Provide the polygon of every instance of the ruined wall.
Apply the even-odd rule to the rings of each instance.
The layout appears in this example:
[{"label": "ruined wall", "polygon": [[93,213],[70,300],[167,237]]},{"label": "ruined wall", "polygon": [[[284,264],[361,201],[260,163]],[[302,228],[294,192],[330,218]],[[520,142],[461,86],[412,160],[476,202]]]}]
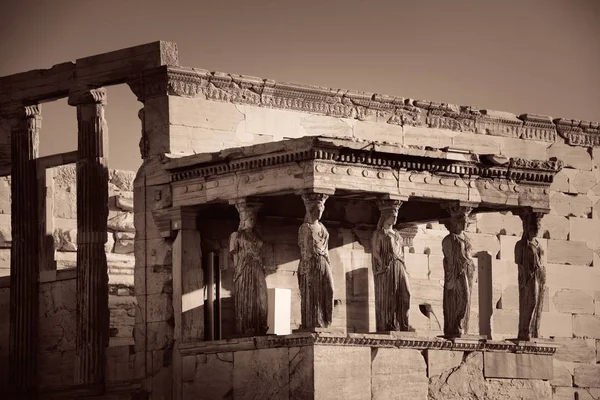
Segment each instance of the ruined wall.
[{"label": "ruined wall", "polygon": [[[207,89],[175,92],[180,95],[160,98],[169,108],[168,129],[163,120],[155,128],[147,123],[146,131],[161,130],[166,135],[154,137],[176,154],[191,154],[309,135],[351,137],[368,141],[386,141],[412,146],[437,148],[452,147],[465,148],[480,154],[501,154],[506,156],[545,160],[557,157],[565,162],[565,167],[557,176],[550,191],[551,211],[542,221],[540,240],[545,250],[548,292],[542,319],[541,335],[561,345],[555,358],[553,388],[555,398],[573,398],[575,392],[600,387],[600,242],[597,233],[600,229],[600,149],[588,146],[594,142],[586,132],[597,129],[578,121],[554,123],[550,117],[514,114],[414,101],[410,107],[398,106],[394,113],[403,117],[395,120],[387,111],[337,113],[331,111],[336,104],[307,112],[290,110],[304,109],[309,100],[298,100],[298,104],[264,104],[265,95],[256,102],[250,90],[230,89],[238,95],[226,95],[227,90],[216,89],[209,84]],[[473,300],[471,333],[489,334],[495,339],[516,337],[518,322],[517,270],[514,261],[514,245],[522,233],[521,219],[509,213],[478,214],[469,230],[479,274]],[[370,267],[369,232],[330,229],[333,267],[336,281],[336,299],[341,300],[336,307],[335,323],[358,331],[373,327],[372,287],[363,283],[372,281]],[[441,305],[443,276],[441,242],[447,231],[443,226],[435,223],[420,225],[412,249],[407,249],[406,259],[413,291],[411,321],[417,329],[440,333],[436,319],[426,317],[418,311],[418,304],[430,304],[441,326],[444,320]],[[269,286],[292,288],[296,297],[297,285],[294,273],[297,260],[296,238],[297,226],[285,231],[265,232],[265,242],[273,244],[272,257],[277,270],[268,277]],[[416,109],[418,104],[418,112],[412,122],[400,108]],[[292,312],[293,323],[298,323],[297,299]],[[369,108],[349,105],[349,109],[364,110]],[[250,93],[248,98],[237,96],[241,93]]]},{"label": "ruined wall", "polygon": [[[52,224],[57,268],[56,278],[40,282],[40,311],[39,372],[41,387],[65,386],[73,383],[74,373],[76,289],[76,260],[77,240],[75,165],[54,168],[52,172],[53,180],[47,189],[52,192],[52,218],[48,221]],[[135,261],[133,250],[135,231],[133,224],[133,172],[111,170],[109,188],[109,233],[106,248],[109,272],[110,347],[121,346],[127,348],[133,344],[133,329],[136,305],[133,287],[133,273]],[[10,223],[10,177],[0,179],[0,276],[0,354],[0,387],[5,387],[7,375],[10,289],[9,287],[11,230]],[[121,376],[127,376],[120,367]]]}]

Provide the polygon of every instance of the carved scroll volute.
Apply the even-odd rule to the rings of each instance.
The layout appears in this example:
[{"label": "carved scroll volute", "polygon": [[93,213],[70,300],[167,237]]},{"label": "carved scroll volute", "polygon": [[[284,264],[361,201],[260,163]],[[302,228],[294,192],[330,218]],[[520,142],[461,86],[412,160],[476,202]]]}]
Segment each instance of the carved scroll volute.
[{"label": "carved scroll volute", "polygon": [[233,260],[234,271],[233,284],[233,292],[236,321],[236,334],[251,336],[264,334],[268,331],[267,320],[267,293],[266,274],[261,255],[261,251],[263,243],[261,239],[254,229],[261,204],[257,202],[250,202],[245,199],[240,199],[233,202],[239,214],[240,222],[238,230],[231,234],[229,250]]},{"label": "carved scroll volute", "polygon": [[333,278],[328,250],[328,244],[329,234],[324,225],[320,222],[328,195],[320,193],[304,193],[302,197],[306,211],[304,223],[299,227],[298,240],[300,251],[300,262],[298,268],[298,280],[301,299],[301,329],[312,330],[316,328],[326,328],[331,325],[333,312],[333,295],[334,291]]},{"label": "carved scroll volute", "polygon": [[443,304],[444,320],[444,336],[449,337],[458,337],[468,333],[473,280],[475,269],[471,256],[471,245],[468,237],[464,234],[469,222],[469,215],[473,208],[452,203],[446,207],[451,217],[443,223],[450,232],[442,241],[444,273],[445,275],[444,282]]},{"label": "carved scroll volute", "polygon": [[410,294],[410,287],[404,259],[403,248],[404,240],[398,231],[393,228],[396,223],[399,208],[402,202],[398,200],[378,200],[377,205],[380,212],[380,216],[377,227],[372,236],[372,263],[375,286],[375,303],[376,325],[377,331],[414,331],[409,324]]},{"label": "carved scroll volute", "polygon": [[539,337],[539,329],[541,320],[544,297],[546,289],[546,270],[544,264],[544,253],[537,239],[543,214],[529,210],[519,213],[523,223],[523,236],[515,245],[515,262],[518,267],[519,301],[519,317],[518,340],[529,340]]}]

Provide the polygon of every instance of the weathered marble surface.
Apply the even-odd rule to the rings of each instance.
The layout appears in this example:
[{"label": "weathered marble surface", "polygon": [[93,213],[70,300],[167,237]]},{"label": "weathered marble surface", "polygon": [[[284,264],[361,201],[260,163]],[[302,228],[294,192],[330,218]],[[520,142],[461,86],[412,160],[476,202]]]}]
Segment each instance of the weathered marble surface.
[{"label": "weathered marble surface", "polygon": [[404,240],[393,227],[396,222],[401,202],[393,200],[379,200],[377,204],[380,211],[380,216],[377,227],[373,234],[371,241],[372,251],[372,260],[375,289],[375,303],[376,325],[377,331],[405,331],[414,330],[409,323],[410,299],[410,286],[404,258],[403,244]]},{"label": "weathered marble surface", "polygon": [[319,221],[322,216],[328,195],[314,193],[302,194],[306,210],[305,221],[300,227],[298,234],[298,242],[300,249],[300,260],[298,268],[298,281],[301,298],[301,305],[302,329],[325,328],[331,326],[333,315],[333,306],[334,286],[329,253],[329,233],[323,224]]}]

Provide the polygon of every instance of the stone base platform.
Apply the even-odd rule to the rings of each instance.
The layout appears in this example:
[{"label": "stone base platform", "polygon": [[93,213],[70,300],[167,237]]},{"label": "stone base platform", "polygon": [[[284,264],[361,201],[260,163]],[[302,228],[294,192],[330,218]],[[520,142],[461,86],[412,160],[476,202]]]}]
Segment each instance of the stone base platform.
[{"label": "stone base platform", "polygon": [[348,399],[365,400],[471,398],[476,395],[480,398],[509,399],[513,397],[512,387],[519,392],[522,399],[551,398],[552,356],[557,348],[551,345],[534,343],[519,344],[503,341],[453,341],[435,337],[419,337],[412,334],[403,335],[399,332],[391,334],[361,334],[299,333],[283,336],[266,336],[184,344],[179,347],[182,357],[182,383],[183,399],[328,399]]}]

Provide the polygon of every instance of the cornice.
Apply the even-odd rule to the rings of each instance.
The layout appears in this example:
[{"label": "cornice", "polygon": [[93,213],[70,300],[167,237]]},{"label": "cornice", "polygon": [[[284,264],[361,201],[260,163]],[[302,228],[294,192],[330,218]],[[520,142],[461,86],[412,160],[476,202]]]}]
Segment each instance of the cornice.
[{"label": "cornice", "polygon": [[257,169],[304,161],[312,161],[325,160],[331,162],[388,168],[395,170],[416,171],[423,171],[440,174],[478,176],[485,178],[496,178],[545,184],[549,185],[553,180],[555,174],[561,170],[563,165],[562,161],[529,160],[520,158],[511,158],[506,166],[488,165],[479,161],[456,161],[442,158],[443,152],[437,152],[438,158],[410,154],[409,150],[396,146],[396,152],[385,152],[368,149],[359,149],[343,146],[344,140],[337,140],[338,146],[329,146],[325,143],[320,143],[317,136],[311,145],[302,147],[300,144],[307,144],[306,140],[298,139],[286,141],[288,148],[295,148],[292,142],[296,141],[299,145],[295,150],[285,150],[264,154],[249,151],[250,155],[234,156],[224,160],[210,161],[178,168],[166,168],[172,171],[171,180],[174,182]]},{"label": "cornice", "polygon": [[185,343],[180,345],[182,355],[191,355],[257,349],[262,349],[288,347],[317,346],[363,347],[396,348],[423,350],[429,349],[440,350],[497,352],[551,355],[555,354],[557,346],[552,344],[529,342],[492,341],[484,339],[476,340],[449,340],[436,337],[421,337],[409,335],[403,336],[401,331],[393,334],[346,334],[310,333],[306,332],[282,336],[274,336],[252,337],[218,341]]},{"label": "cornice", "polygon": [[425,101],[373,93],[336,89],[290,83],[280,83],[269,79],[207,71],[202,69],[169,66],[150,71],[131,79],[129,84],[140,100],[159,95],[194,97],[201,96],[209,100],[306,112],[342,118],[369,120],[404,126],[419,126],[456,131],[549,142],[563,142],[575,146],[600,146],[599,124],[585,121],[557,119],[542,115],[528,114],[518,115],[474,107]]}]

